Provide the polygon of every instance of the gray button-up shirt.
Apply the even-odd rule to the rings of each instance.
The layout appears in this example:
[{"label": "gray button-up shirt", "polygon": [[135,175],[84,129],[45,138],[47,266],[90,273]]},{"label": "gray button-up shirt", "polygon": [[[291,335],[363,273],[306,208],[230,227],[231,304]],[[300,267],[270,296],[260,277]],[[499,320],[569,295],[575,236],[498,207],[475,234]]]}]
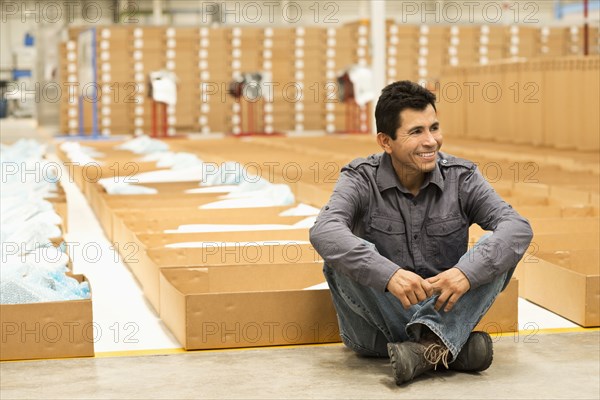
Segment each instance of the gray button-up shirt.
[{"label": "gray button-up shirt", "polygon": [[[336,268],[363,284],[384,292],[392,275],[400,268],[412,271],[426,279],[455,266],[465,274],[473,288],[488,282],[506,271],[513,270],[529,245],[532,237],[532,231],[528,222],[500,197],[483,177],[472,162],[439,152],[438,161],[434,170],[428,173],[418,195],[414,196],[400,183],[388,154],[382,153],[355,160],[343,168],[330,200],[322,210],[310,232],[311,243],[329,266]],[[493,233],[482,246],[478,246],[472,255],[458,261],[467,250],[469,226],[474,223]],[[374,243],[375,249],[366,242]]]}]

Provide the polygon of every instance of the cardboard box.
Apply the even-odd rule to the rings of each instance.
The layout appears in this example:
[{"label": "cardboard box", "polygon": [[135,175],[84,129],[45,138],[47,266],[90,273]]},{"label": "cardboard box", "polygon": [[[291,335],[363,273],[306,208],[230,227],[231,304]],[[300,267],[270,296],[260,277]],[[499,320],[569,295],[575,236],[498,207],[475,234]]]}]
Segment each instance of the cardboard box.
[{"label": "cardboard box", "polygon": [[168,229],[177,229],[178,225],[190,224],[294,224],[307,217],[280,217],[279,213],[292,207],[272,207],[200,210],[196,207],[167,208],[137,209],[112,211],[112,227],[111,238],[113,242],[124,243],[136,242],[133,233],[161,233]]},{"label": "cardboard box", "polygon": [[491,307],[474,329],[474,331],[487,331],[492,337],[496,334],[506,332],[511,332],[518,331],[518,308],[519,282],[516,278],[512,278],[505,290],[499,294]]},{"label": "cardboard box", "polygon": [[590,205],[570,206],[549,205],[543,206],[519,205],[520,206],[514,207],[520,214],[527,218],[563,217],[581,217],[598,216],[598,208]]},{"label": "cardboard box", "polygon": [[531,256],[521,262],[520,267],[524,276],[520,296],[533,302],[584,327],[600,326],[600,267],[598,261],[598,250],[596,242],[596,249],[544,252],[539,254],[542,258]]},{"label": "cardboard box", "polygon": [[200,268],[175,268],[162,270],[160,279],[162,319],[186,350],[206,349],[336,342],[340,341],[336,315],[328,289],[314,290],[302,290],[307,287],[323,282],[322,263],[303,263],[299,264],[280,264],[246,265]]},{"label": "cardboard box", "polygon": [[[94,346],[92,308],[92,299],[24,304],[0,304],[0,318],[2,329],[2,339],[0,343],[0,360],[16,360],[75,357],[89,357],[94,356]],[[88,280],[82,275],[71,275],[80,282]]]},{"label": "cardboard box", "polygon": [[296,185],[296,190],[295,195],[297,201],[309,204],[316,207],[323,207],[329,200],[333,191],[334,184],[313,184],[300,181]]},{"label": "cardboard box", "polygon": [[309,232],[307,227],[302,229],[274,230],[251,231],[212,232],[194,233],[173,233],[169,234],[161,233],[141,233],[133,234],[133,241],[141,250],[145,250],[149,248],[158,248],[179,243],[200,242],[213,242],[217,243],[224,242],[237,242],[241,241],[248,242],[256,242],[280,240],[309,241]]},{"label": "cardboard box", "polygon": [[581,232],[563,233],[548,233],[536,234],[534,231],[534,236],[532,242],[532,247],[534,252],[543,251],[541,252],[561,250],[587,250],[598,249],[598,243],[600,243],[600,236],[598,231],[585,233]]},{"label": "cardboard box", "polygon": [[140,251],[123,258],[140,283],[147,298],[154,308],[160,313],[159,290],[159,279],[160,271],[164,268],[210,266],[239,265],[281,264],[286,263],[293,264],[311,262],[319,262],[321,258],[311,244],[279,244],[271,246],[262,246],[239,243],[232,245],[225,245],[221,243],[213,243],[207,248],[157,248]]},{"label": "cardboard box", "polygon": [[585,232],[596,233],[600,231],[600,220],[596,217],[589,217],[585,218],[538,218],[530,219],[529,221],[535,234],[552,233],[572,233]]}]

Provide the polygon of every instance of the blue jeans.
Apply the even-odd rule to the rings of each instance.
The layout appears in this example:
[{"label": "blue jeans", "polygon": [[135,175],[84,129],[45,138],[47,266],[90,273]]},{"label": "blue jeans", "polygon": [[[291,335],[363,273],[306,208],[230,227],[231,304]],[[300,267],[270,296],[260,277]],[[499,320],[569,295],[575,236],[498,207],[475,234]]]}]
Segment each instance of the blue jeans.
[{"label": "blue jeans", "polygon": [[[405,310],[400,302],[391,292],[382,292],[360,284],[325,264],[323,271],[329,285],[337,315],[342,340],[346,346],[362,356],[388,357],[387,342],[419,341],[423,324],[439,337],[450,351],[454,360],[467,340],[471,332],[487,311],[510,278],[512,271],[506,272],[490,282],[465,293],[454,306],[450,312],[438,311],[434,308],[438,295],[433,296]],[[461,257],[469,257],[468,252]],[[482,238],[476,246],[486,239]]]}]

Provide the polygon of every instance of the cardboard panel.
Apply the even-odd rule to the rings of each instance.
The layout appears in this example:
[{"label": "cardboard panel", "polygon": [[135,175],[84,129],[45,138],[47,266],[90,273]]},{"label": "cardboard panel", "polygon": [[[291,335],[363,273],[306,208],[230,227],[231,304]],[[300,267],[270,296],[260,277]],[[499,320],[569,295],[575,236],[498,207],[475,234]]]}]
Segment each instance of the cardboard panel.
[{"label": "cardboard panel", "polygon": [[[161,271],[161,308],[166,312],[161,317],[186,349],[204,349],[333,342],[340,341],[336,316],[329,290],[300,290],[304,287],[323,282],[321,262],[315,264],[244,266],[208,268],[177,268]],[[280,276],[276,283],[271,279],[274,275]],[[239,282],[231,287],[228,282]]]},{"label": "cardboard panel", "polygon": [[[51,358],[82,357],[94,356],[94,346],[92,308],[92,299],[85,300],[24,304],[0,304],[0,320],[2,328],[2,339],[0,343],[0,361]],[[87,279],[82,275],[72,275],[80,282]]]},{"label": "cardboard panel", "polygon": [[155,309],[160,313],[159,296],[159,277],[161,269],[186,266],[188,267],[244,264],[248,265],[277,264],[287,263],[294,264],[321,261],[321,258],[310,244],[281,244],[270,246],[260,246],[253,244],[242,244],[226,245],[222,243],[212,243],[207,248],[180,248],[176,249],[162,248],[149,249],[147,252],[141,251],[129,255],[129,259],[125,260],[140,283],[146,296]]},{"label": "cardboard panel", "polygon": [[487,331],[492,337],[496,334],[507,332],[513,332],[518,330],[518,303],[519,281],[513,277],[503,292],[500,293],[488,311],[474,329],[474,331]]},{"label": "cardboard panel", "polygon": [[600,296],[598,283],[600,278],[598,274],[592,275],[586,275],[539,258],[531,257],[528,263],[523,263],[525,279],[521,296],[580,325],[587,327],[600,325],[599,300]]}]

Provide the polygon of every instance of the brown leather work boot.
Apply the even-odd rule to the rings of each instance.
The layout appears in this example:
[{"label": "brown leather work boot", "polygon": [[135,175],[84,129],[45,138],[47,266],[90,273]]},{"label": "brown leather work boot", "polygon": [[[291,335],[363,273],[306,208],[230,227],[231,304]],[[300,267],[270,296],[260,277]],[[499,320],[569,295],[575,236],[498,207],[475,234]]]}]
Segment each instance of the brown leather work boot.
[{"label": "brown leather work boot", "polygon": [[464,372],[478,372],[483,371],[490,367],[493,359],[493,344],[490,335],[486,332],[475,331],[470,334],[469,338],[454,361],[449,364],[449,369]]},{"label": "brown leather work boot", "polygon": [[446,346],[439,343],[431,343],[427,345],[419,342],[401,342],[399,343],[388,343],[388,352],[393,370],[394,377],[397,385],[404,383],[411,380],[425,372],[436,368],[440,361],[448,369],[448,359],[450,353]]}]

